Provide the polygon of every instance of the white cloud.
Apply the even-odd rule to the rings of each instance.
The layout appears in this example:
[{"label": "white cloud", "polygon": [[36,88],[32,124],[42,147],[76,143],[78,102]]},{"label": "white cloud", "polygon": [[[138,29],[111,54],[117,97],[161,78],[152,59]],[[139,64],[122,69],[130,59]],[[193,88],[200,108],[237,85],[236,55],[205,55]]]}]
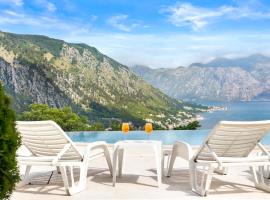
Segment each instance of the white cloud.
[{"label": "white cloud", "polygon": [[45,0],[35,0],[34,3],[40,7],[44,7],[47,11],[51,12],[55,12],[57,8],[55,7],[57,6],[49,1]]},{"label": "white cloud", "polygon": [[69,21],[61,20],[52,16],[40,15],[39,16],[27,14],[23,12],[15,12],[11,10],[5,10],[1,12],[0,13],[0,25],[24,25],[29,26],[32,28],[37,28],[48,29],[56,31],[60,30],[63,31],[69,31],[76,30],[80,29],[84,27],[84,25]]},{"label": "white cloud", "polygon": [[0,0],[0,4],[1,3],[9,4],[17,6],[22,6],[23,4],[23,0]]},{"label": "white cloud", "polygon": [[48,11],[53,12],[56,10],[56,7],[53,3],[49,2],[48,1],[47,7]]},{"label": "white cloud", "polygon": [[210,8],[198,7],[193,5],[189,3],[177,3],[176,5],[167,7],[160,12],[169,13],[168,20],[174,25],[179,27],[184,26],[191,26],[193,30],[198,30],[203,28],[214,21],[221,18],[234,19],[246,18],[255,19],[270,19],[270,9],[268,9],[263,11],[257,10],[251,6],[254,4],[247,0],[246,4],[238,6],[231,6],[225,5],[215,8]]},{"label": "white cloud", "polygon": [[90,15],[90,20],[93,22],[97,20],[98,18],[98,16],[96,15],[92,15],[94,14]]},{"label": "white cloud", "polygon": [[224,15],[224,13],[230,11],[230,9],[225,9],[211,10],[204,8],[196,7],[192,5],[189,3],[184,3],[169,7],[166,11],[170,13],[169,20],[170,22],[176,26],[180,26],[191,25],[194,30],[197,30],[204,27],[205,26],[209,23],[208,20],[212,18],[218,17]]},{"label": "white cloud", "polygon": [[135,28],[136,27],[140,26],[139,25],[138,23],[133,23],[129,24],[126,22],[128,18],[128,15],[120,14],[122,15],[117,15],[110,17],[107,21],[107,23],[111,25],[111,26],[120,30],[128,32]]},{"label": "white cloud", "polygon": [[103,53],[126,65],[143,64],[156,68],[163,67],[170,67],[187,66],[194,62],[204,62],[214,57],[220,57],[225,55],[244,56],[256,53],[263,53],[270,56],[270,32],[266,32],[263,34],[259,32],[252,32],[248,33],[244,32],[233,32],[221,34],[213,34],[205,35],[194,33],[196,34],[173,33],[165,35],[161,33],[153,34],[140,34],[122,33],[100,32],[89,32],[86,34],[82,33],[76,34],[68,34],[62,37],[64,39],[71,42],[83,42],[95,47]]}]

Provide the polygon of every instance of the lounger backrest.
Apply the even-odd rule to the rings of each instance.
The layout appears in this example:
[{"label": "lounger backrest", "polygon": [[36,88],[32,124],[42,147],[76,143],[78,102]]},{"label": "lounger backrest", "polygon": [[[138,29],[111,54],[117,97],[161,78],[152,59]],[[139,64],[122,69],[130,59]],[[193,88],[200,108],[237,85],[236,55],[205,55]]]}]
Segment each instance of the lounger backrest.
[{"label": "lounger backrest", "polygon": [[[213,160],[213,157],[210,152],[211,150],[219,157],[247,157],[266,133],[270,131],[270,120],[266,121],[261,121],[243,122],[225,121],[221,121],[212,131],[206,139],[194,159],[201,160]],[[210,147],[210,151],[208,147]]]},{"label": "lounger backrest", "polygon": [[17,131],[21,134],[22,138],[22,143],[30,150],[33,155],[38,156],[55,156],[63,149],[66,144],[71,144],[70,148],[66,152],[61,158],[61,160],[81,160],[82,156],[68,136],[65,133],[54,121],[17,121],[16,125]]}]

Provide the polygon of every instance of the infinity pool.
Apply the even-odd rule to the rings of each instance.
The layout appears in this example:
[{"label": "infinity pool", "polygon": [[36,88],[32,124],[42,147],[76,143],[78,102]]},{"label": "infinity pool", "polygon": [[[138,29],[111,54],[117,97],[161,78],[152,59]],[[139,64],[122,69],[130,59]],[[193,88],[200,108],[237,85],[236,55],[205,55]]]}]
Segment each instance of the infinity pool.
[{"label": "infinity pool", "polygon": [[[167,130],[165,131],[153,131],[152,135],[148,135],[143,131],[132,131],[128,134],[124,134],[120,131],[98,131],[94,132],[90,131],[82,132],[68,132],[69,137],[75,142],[88,142],[101,141],[105,141],[109,143],[114,143],[121,140],[160,140],[164,144],[173,144],[177,141],[181,140],[186,142],[192,145],[200,145],[203,141],[205,137],[209,134],[210,130],[181,130],[177,131],[173,130]],[[270,134],[268,133],[263,139],[262,143],[270,146]]]}]

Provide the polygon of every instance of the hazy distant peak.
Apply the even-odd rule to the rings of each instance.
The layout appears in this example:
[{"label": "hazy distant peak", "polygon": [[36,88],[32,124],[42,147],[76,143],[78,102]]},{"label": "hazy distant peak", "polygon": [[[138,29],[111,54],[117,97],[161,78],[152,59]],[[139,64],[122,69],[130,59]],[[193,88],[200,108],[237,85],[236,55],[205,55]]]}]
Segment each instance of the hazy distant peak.
[{"label": "hazy distant peak", "polygon": [[270,57],[260,54],[254,54],[249,56],[240,58],[228,58],[222,57],[216,58],[207,63],[194,63],[187,67],[168,68],[163,70],[147,68],[148,71],[142,68],[138,68],[134,69],[134,72],[153,85],[172,97],[188,100],[195,100],[226,101],[239,101],[262,100],[270,100]]},{"label": "hazy distant peak", "polygon": [[202,67],[238,67],[242,68],[246,70],[249,70],[255,67],[256,65],[264,63],[270,62],[270,57],[260,54],[253,54],[251,55],[246,57],[236,58],[232,58],[218,57],[209,62],[205,63],[194,63],[189,66],[191,67],[195,67],[193,66]]},{"label": "hazy distant peak", "polygon": [[131,68],[149,68],[150,70],[150,67],[145,65],[135,64],[137,65],[133,65],[129,68],[133,69]]}]

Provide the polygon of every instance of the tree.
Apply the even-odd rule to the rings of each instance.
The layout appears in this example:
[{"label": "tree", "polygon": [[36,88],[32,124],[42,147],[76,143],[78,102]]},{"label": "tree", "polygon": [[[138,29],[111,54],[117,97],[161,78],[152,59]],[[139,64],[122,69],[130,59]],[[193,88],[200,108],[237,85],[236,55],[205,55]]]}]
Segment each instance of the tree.
[{"label": "tree", "polygon": [[110,127],[112,131],[120,131],[121,129],[121,123],[118,121],[113,121],[110,123]]},{"label": "tree", "polygon": [[153,130],[165,130],[167,129],[157,124],[153,123]]},{"label": "tree", "polygon": [[5,95],[4,90],[0,83],[0,199],[8,199],[10,195],[15,187],[16,182],[18,182],[20,177],[19,176],[19,171],[17,167],[16,152],[20,145],[20,138],[18,134],[15,129],[15,114],[10,105],[10,99]]},{"label": "tree", "polygon": [[23,112],[20,118],[22,120],[30,121],[47,120],[53,120],[63,128],[63,130],[68,131],[83,131],[90,130],[90,127],[87,121],[87,118],[83,116],[80,116],[73,112],[71,108],[70,107],[56,108],[52,108],[45,104],[31,104],[29,107],[29,111]]},{"label": "tree", "polygon": [[174,130],[195,130],[199,127],[201,126],[198,121],[194,121],[192,122],[191,122],[188,124],[184,126],[179,126],[174,128]]},{"label": "tree", "polygon": [[103,124],[99,122],[96,122],[92,124],[89,130],[94,131],[104,131],[105,129]]}]

